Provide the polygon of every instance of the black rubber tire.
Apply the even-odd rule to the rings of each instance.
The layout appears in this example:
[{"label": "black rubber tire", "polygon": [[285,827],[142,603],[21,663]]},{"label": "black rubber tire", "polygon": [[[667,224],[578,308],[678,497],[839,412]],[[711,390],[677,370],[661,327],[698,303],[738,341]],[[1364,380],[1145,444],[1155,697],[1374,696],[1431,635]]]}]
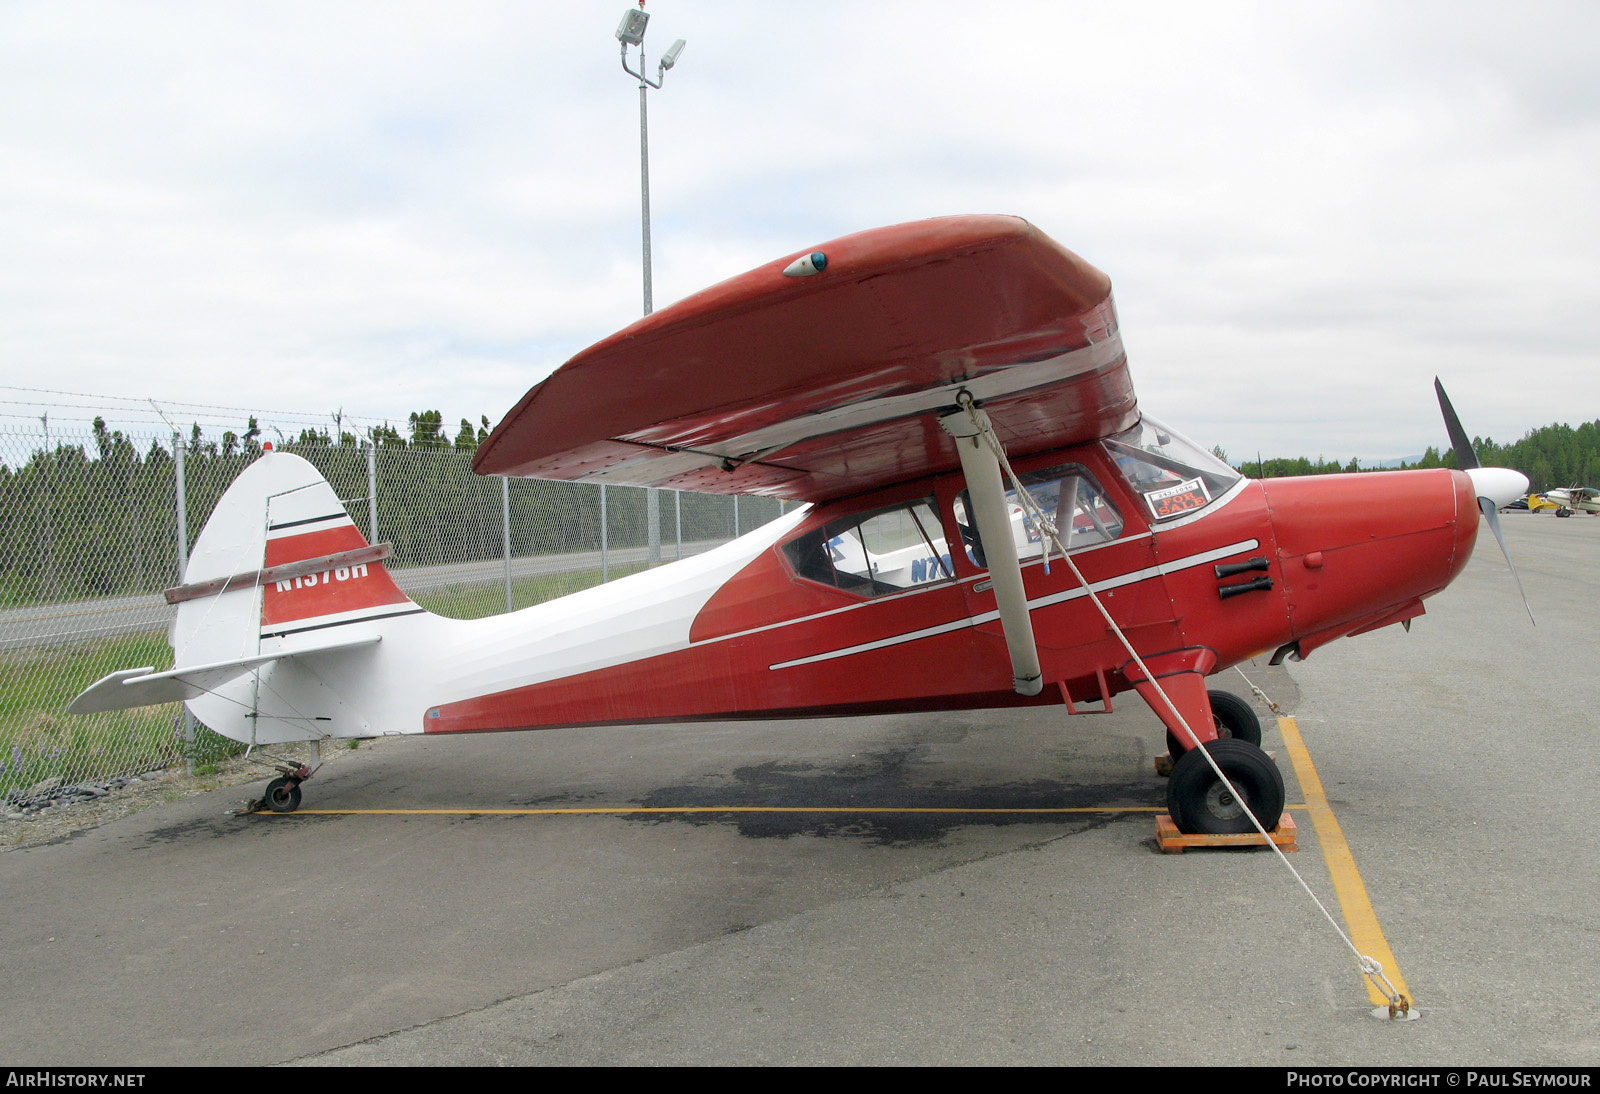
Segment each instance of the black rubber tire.
[{"label": "black rubber tire", "polygon": [[[1168,783],[1166,805],[1175,825],[1185,834],[1230,834],[1254,832],[1254,828],[1240,804],[1229,794],[1198,750],[1192,750],[1177,759]],[[1269,832],[1277,827],[1285,802],[1285,786],[1277,766],[1259,747],[1241,740],[1225,739],[1206,743],[1207,751]]]},{"label": "black rubber tire", "polygon": [[1233,739],[1246,741],[1259,747],[1262,740],[1262,728],[1260,719],[1248,701],[1231,693],[1218,690],[1209,690],[1208,696],[1213,714],[1219,728],[1219,735]]},{"label": "black rubber tire", "polygon": [[302,794],[298,780],[287,777],[281,777],[271,781],[267,786],[264,796],[264,803],[269,810],[279,813],[290,813],[295,811],[301,803]]},{"label": "black rubber tire", "polygon": [[1555,515],[1559,518],[1567,518],[1573,516],[1573,510],[1563,507],[1562,508],[1558,508]]},{"label": "black rubber tire", "polygon": [[[1208,696],[1219,739],[1239,739],[1260,747],[1262,739],[1262,731],[1260,719],[1248,702],[1230,693],[1218,690],[1208,690]],[[1167,735],[1168,754],[1175,760],[1188,750],[1175,734],[1168,730]]]}]

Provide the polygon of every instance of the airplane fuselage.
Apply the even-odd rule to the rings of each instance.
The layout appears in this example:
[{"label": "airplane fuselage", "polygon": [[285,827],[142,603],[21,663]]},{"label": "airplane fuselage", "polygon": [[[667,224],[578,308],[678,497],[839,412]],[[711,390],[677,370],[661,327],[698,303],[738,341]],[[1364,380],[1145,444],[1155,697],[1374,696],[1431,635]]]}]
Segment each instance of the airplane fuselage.
[{"label": "airplane fuselage", "polygon": [[[962,541],[951,514],[964,483],[957,474],[826,505],[784,518],[708,558],[679,565],[723,582],[702,600],[706,584],[672,566],[618,582],[583,604],[566,605],[576,626],[553,644],[569,652],[587,629],[613,650],[615,663],[551,675],[530,649],[529,683],[429,705],[423,728],[431,733],[563,725],[838,714],[1088,702],[1128,689],[1126,652],[1061,559],[1024,561],[1024,581],[1047,688],[1035,698],[1015,694],[988,574],[967,551],[927,550],[926,569],[905,588],[872,596],[801,576],[787,546],[849,514],[934,497],[943,535],[932,548]],[[1298,641],[1302,654],[1335,637],[1421,614],[1421,600],[1444,588],[1465,563],[1475,537],[1477,512],[1466,477],[1447,471],[1255,481],[1243,479],[1199,512],[1157,525],[1097,445],[1022,460],[1018,472],[1070,463],[1093,473],[1118,505],[1124,526],[1117,538],[1073,551],[1073,561],[1142,655],[1176,657],[1210,672]],[[1264,558],[1264,569],[1219,580],[1216,567]],[[1261,586],[1225,598],[1220,590],[1254,580]],[[677,590],[670,607],[651,594],[657,588]],[[523,613],[544,624],[558,606]],[[619,638],[643,656],[625,658]],[[487,654],[503,663],[507,648]]]},{"label": "airplane fuselage", "polygon": [[[510,730],[566,726],[1090,703],[1108,699],[1138,681],[1126,651],[1060,556],[1044,561],[1037,530],[1017,515],[1013,525],[1023,578],[1046,687],[1035,697],[1015,693],[982,549],[961,524],[963,477],[952,473],[795,511],[717,550],[507,615],[472,622],[416,612],[343,625],[383,632],[382,657],[364,649],[333,657],[317,673],[338,709],[309,726],[299,710],[275,710],[272,673],[302,671],[287,663],[267,668],[251,696],[208,697],[197,700],[207,725],[245,740]],[[1445,470],[1254,481],[1236,476],[1212,496],[1190,485],[1188,498],[1129,477],[1127,452],[1096,442],[1017,460],[1016,472],[1047,497],[1054,483],[1085,483],[1079,506],[1058,506],[1085,546],[1071,548],[1071,559],[1154,673],[1210,673],[1273,650],[1305,654],[1336,637],[1411,618],[1461,570],[1474,542],[1477,513],[1467,476]],[[264,627],[263,650],[294,637],[275,638]]]}]

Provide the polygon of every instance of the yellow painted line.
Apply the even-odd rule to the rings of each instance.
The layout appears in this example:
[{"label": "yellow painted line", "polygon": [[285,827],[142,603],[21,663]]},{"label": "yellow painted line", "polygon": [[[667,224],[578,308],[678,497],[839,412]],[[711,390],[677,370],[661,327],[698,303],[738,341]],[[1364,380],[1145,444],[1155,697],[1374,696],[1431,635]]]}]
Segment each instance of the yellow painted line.
[{"label": "yellow painted line", "polygon": [[304,815],[532,815],[756,813],[833,814],[874,814],[1043,815],[1166,812],[1163,807],[974,808],[948,807],[883,807],[849,806],[815,807],[739,806],[658,807],[604,806],[600,807],[381,809],[300,809],[291,814],[275,814],[262,810],[255,815],[297,816]]},{"label": "yellow painted line", "polygon": [[[1341,827],[1327,801],[1325,791],[1293,717],[1278,717],[1278,724],[1334,885],[1351,940],[1361,953],[1379,962],[1392,986],[1408,999],[1411,995],[1381,928]],[[1364,977],[1371,1003],[1380,1007],[1388,1002],[1372,983]]]},{"label": "yellow painted line", "polygon": [[[1155,814],[1167,812],[1164,806],[1028,808],[896,807],[843,806],[825,807],[729,806],[663,807],[604,806],[596,807],[505,808],[483,807],[388,809],[300,809],[291,814],[278,814],[259,809],[254,815],[264,816],[317,815],[331,816],[390,815],[443,815],[466,816],[504,815],[588,815],[727,813],[794,813],[895,814],[945,814],[968,815],[978,814],[1035,815],[1141,813]],[[1289,804],[1285,809],[1306,810],[1307,805]]]}]

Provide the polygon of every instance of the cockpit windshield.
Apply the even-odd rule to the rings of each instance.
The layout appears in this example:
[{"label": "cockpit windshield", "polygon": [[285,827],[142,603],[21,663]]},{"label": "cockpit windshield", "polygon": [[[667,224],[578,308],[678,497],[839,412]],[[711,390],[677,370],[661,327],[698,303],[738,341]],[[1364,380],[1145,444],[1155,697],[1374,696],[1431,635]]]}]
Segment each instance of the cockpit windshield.
[{"label": "cockpit windshield", "polygon": [[1103,442],[1107,451],[1129,484],[1144,499],[1152,520],[1159,521],[1172,519],[1203,508],[1222,495],[1241,479],[1242,475],[1223,461],[1171,428],[1146,415],[1134,427]]}]

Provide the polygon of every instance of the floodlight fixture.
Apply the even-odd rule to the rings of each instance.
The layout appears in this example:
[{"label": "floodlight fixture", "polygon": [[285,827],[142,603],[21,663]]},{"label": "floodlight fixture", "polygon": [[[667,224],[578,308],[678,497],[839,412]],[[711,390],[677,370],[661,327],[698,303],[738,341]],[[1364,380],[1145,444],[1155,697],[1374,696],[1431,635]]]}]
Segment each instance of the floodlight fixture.
[{"label": "floodlight fixture", "polygon": [[659,65],[661,70],[668,70],[674,66],[679,55],[686,44],[685,39],[676,39],[660,60]]},{"label": "floodlight fixture", "polygon": [[625,45],[642,45],[649,18],[649,14],[642,10],[628,9],[625,13],[616,31],[616,38]]}]

